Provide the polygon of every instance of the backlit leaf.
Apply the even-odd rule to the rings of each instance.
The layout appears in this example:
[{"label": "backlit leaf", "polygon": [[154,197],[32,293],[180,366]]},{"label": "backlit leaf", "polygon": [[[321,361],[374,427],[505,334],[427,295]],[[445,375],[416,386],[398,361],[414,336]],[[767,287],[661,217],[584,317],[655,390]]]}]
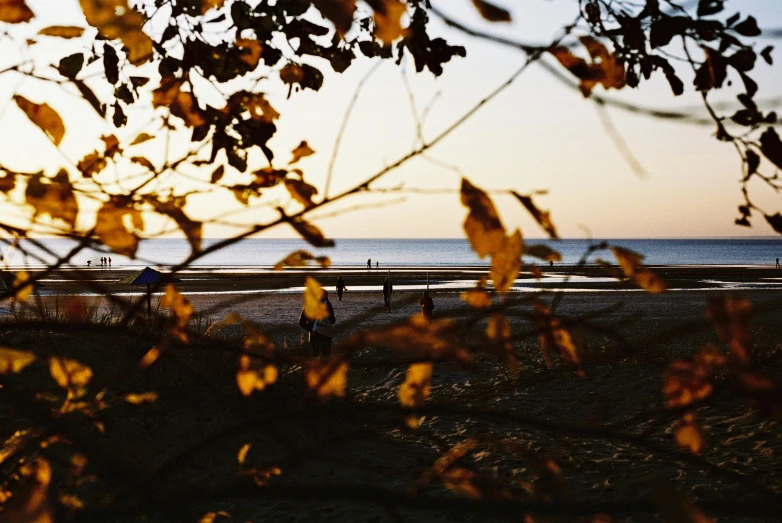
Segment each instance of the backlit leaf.
[{"label": "backlit leaf", "polygon": [[143,27],[146,22],[145,17],[133,8],[129,6],[127,0],[79,0],[83,12],[88,23],[92,26],[97,28],[101,34],[109,40],[120,39],[128,51],[128,59],[132,65],[141,65],[152,57],[153,51],[152,40],[143,31]]},{"label": "backlit leaf", "polygon": [[281,270],[286,266],[296,267],[305,266],[312,261],[327,269],[331,264],[329,257],[319,256],[317,257],[305,250],[296,250],[288,255],[282,260],[275,264],[274,269],[277,270]]},{"label": "backlit leaf", "polygon": [[36,359],[36,355],[30,352],[0,347],[0,375],[5,375],[19,373]]},{"label": "backlit leaf", "polygon": [[191,317],[194,312],[194,308],[190,301],[181,294],[172,283],[166,286],[166,291],[161,300],[161,307],[170,309],[173,322],[173,327],[172,332],[182,343],[188,343],[188,338],[186,329]]},{"label": "backlit leaf", "polygon": [[782,169],[782,142],[774,127],[768,127],[760,137],[761,149],[764,155],[773,163],[778,167]]},{"label": "backlit leaf", "polygon": [[40,215],[48,215],[53,219],[60,219],[71,228],[75,226],[78,210],[77,202],[66,170],[60,170],[56,176],[52,179],[45,177],[39,172],[29,177],[25,193],[26,202],[34,208],[34,218]]},{"label": "backlit leaf", "polygon": [[39,31],[38,34],[43,35],[64,38],[79,38],[84,32],[84,28],[73,26],[49,26]]},{"label": "backlit leaf", "polygon": [[240,356],[239,365],[239,369],[236,375],[237,385],[241,393],[245,396],[249,396],[254,390],[262,390],[276,381],[278,374],[277,368],[272,364],[262,358],[252,357],[246,354]]},{"label": "backlit leaf", "polygon": [[146,199],[157,212],[172,218],[186,236],[193,252],[201,251],[202,233],[203,222],[193,220],[186,215],[182,208],[185,202],[183,198],[175,198],[163,201],[153,197]]},{"label": "backlit leaf", "polygon": [[505,9],[497,6],[484,0],[473,0],[473,3],[483,18],[491,22],[511,22],[511,14]]},{"label": "backlit leaf", "polygon": [[151,172],[155,172],[156,168],[155,167],[150,160],[145,157],[138,156],[134,156],[130,158],[131,163],[132,162],[142,166],[149,170]]},{"label": "backlit leaf", "polygon": [[733,361],[746,366],[750,361],[749,351],[751,338],[749,328],[752,318],[752,310],[750,302],[743,298],[722,296],[709,298],[706,314],[709,320],[713,322],[721,339],[728,344]]},{"label": "backlit leaf", "polygon": [[51,357],[49,361],[50,374],[57,384],[63,388],[73,388],[86,386],[90,381],[92,377],[92,372],[91,368],[75,360],[56,357]]},{"label": "backlit leaf", "polygon": [[261,58],[262,46],[259,41],[254,39],[241,38],[236,40],[235,44],[237,48],[241,50],[240,59],[248,65],[252,69],[256,68]]},{"label": "backlit leaf", "polygon": [[464,223],[464,229],[474,251],[482,258],[493,253],[505,244],[505,230],[492,202],[486,193],[474,186],[466,179],[462,179],[461,194],[461,203],[469,208],[469,213]]},{"label": "backlit leaf", "polygon": [[536,326],[540,329],[539,339],[544,358],[548,366],[551,362],[551,354],[555,352],[560,354],[562,358],[576,366],[580,367],[582,347],[584,343],[581,337],[577,335],[565,326],[560,318],[554,315],[549,307],[537,300],[534,303],[534,318]]},{"label": "backlit leaf", "polygon": [[318,192],[317,188],[301,180],[293,178],[286,178],[284,182],[285,186],[288,190],[292,197],[306,208],[314,206],[312,199]]},{"label": "backlit leaf", "polygon": [[158,399],[158,394],[155,392],[146,392],[144,393],[136,393],[126,394],[123,399],[127,402],[136,405],[146,403],[155,403]]},{"label": "backlit leaf", "polygon": [[601,84],[606,89],[614,88],[619,90],[625,86],[625,75],[624,66],[605,47],[602,43],[589,36],[582,36],[580,40],[592,59],[591,63],[573,54],[569,48],[564,46],[558,46],[548,50],[568,71],[580,80],[579,88],[585,96],[589,96],[592,90],[597,84]]},{"label": "backlit leaf", "polygon": [[14,95],[14,100],[18,106],[36,126],[46,133],[55,145],[59,145],[65,133],[65,127],[59,114],[46,103],[41,104],[37,104],[28,100],[20,95]]},{"label": "backlit leaf", "polygon": [[506,292],[512,288],[513,284],[521,269],[521,256],[523,248],[523,244],[520,231],[517,229],[512,235],[502,239],[501,246],[492,253],[492,264],[490,270],[490,274],[496,291],[501,294]]},{"label": "backlit leaf", "polygon": [[323,300],[325,292],[317,280],[307,276],[305,282],[305,288],[303,296],[303,304],[304,314],[309,318],[315,320],[323,319],[328,316],[328,307]]},{"label": "backlit leaf", "polygon": [[245,443],[240,449],[237,454],[237,461],[240,465],[245,463],[246,458],[248,453],[252,445],[249,443]]},{"label": "backlit leaf", "polygon": [[142,132],[129,144],[131,145],[135,145],[143,143],[150,140],[154,139],[154,136],[147,133]]},{"label": "backlit leaf", "polygon": [[348,363],[345,361],[330,361],[326,360],[325,362],[313,361],[306,366],[305,374],[305,378],[308,388],[316,393],[319,398],[325,398],[331,396],[343,397],[347,386],[347,379]]},{"label": "backlit leaf", "polygon": [[288,165],[291,165],[299,161],[300,159],[314,154],[315,152],[308,144],[306,141],[302,141],[292,152],[292,158]]},{"label": "backlit leaf", "polygon": [[544,230],[548,233],[551,238],[557,239],[559,238],[555,227],[551,220],[549,212],[540,210],[534,203],[530,197],[513,192],[513,194],[522,204]]},{"label": "backlit leaf", "polygon": [[385,44],[390,44],[406,35],[406,31],[402,26],[402,17],[406,14],[408,5],[406,1],[396,0],[382,0],[382,2],[374,2],[378,6],[373,5],[374,9],[375,36]]},{"label": "backlit leaf", "polygon": [[26,22],[32,19],[35,15],[26,4],[24,0],[0,0],[0,22],[13,23],[17,23]]},{"label": "backlit leaf", "polygon": [[213,9],[217,9],[221,8],[224,4],[226,0],[202,0],[201,9],[201,14],[206,14],[209,10]]},{"label": "backlit leaf", "polygon": [[661,293],[665,291],[667,287],[665,281],[650,270],[642,266],[641,262],[643,258],[643,256],[631,250],[616,246],[612,246],[611,249],[618,262],[625,277],[630,278],[640,287],[653,294]]},{"label": "backlit leaf", "polygon": [[280,78],[284,83],[289,84],[300,83],[304,78],[304,70],[298,65],[294,63],[289,63],[282,68],[279,73]]},{"label": "backlit leaf", "polygon": [[101,172],[107,165],[107,161],[105,157],[96,150],[88,154],[77,163],[77,167],[83,176],[90,178]]},{"label": "backlit leaf", "polygon": [[142,231],[144,226],[141,212],[133,206],[131,201],[118,197],[114,197],[102,205],[96,216],[95,233],[103,244],[119,254],[134,258],[138,247],[139,239],[136,231]]},{"label": "backlit leaf", "polygon": [[222,178],[224,174],[225,170],[225,166],[223,165],[219,165],[212,173],[210,179],[210,183],[215,183],[219,182]]},{"label": "backlit leaf", "polygon": [[432,368],[432,363],[416,363],[410,365],[407,370],[405,380],[398,390],[397,395],[401,404],[406,407],[420,407],[430,395]]},{"label": "backlit leaf", "polygon": [[333,23],[338,33],[344,36],[350,29],[352,25],[355,11],[356,11],[356,0],[313,0],[313,4],[320,12],[322,16]]},{"label": "backlit leaf", "polygon": [[311,223],[299,218],[290,219],[291,226],[306,240],[312,245],[316,247],[333,247],[335,244],[333,240],[326,238],[320,229]]},{"label": "backlit leaf", "polygon": [[675,429],[675,437],[678,445],[688,450],[694,454],[700,454],[706,442],[705,434],[702,427],[698,421],[694,413],[690,413],[685,414],[678,422]]}]

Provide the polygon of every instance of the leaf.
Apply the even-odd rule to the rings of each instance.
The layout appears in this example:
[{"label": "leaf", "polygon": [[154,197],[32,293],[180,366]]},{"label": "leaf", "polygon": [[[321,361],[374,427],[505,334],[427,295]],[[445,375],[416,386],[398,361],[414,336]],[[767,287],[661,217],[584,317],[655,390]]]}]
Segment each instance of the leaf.
[{"label": "leaf", "polygon": [[88,23],[99,30],[102,36],[110,40],[120,39],[128,51],[128,59],[132,65],[140,65],[146,62],[152,57],[153,51],[152,40],[142,31],[147,19],[136,10],[128,5],[127,0],[79,0],[83,12]]},{"label": "leaf", "polygon": [[32,19],[35,15],[26,4],[24,0],[0,0],[0,22],[13,23],[18,23],[27,22]]},{"label": "leaf", "polygon": [[305,282],[305,288],[303,296],[303,304],[304,314],[309,318],[313,320],[319,320],[325,318],[329,315],[328,306],[323,300],[325,292],[317,280],[307,276]]},{"label": "leaf", "polygon": [[313,155],[316,152],[312,149],[310,147],[306,141],[302,141],[292,152],[292,160],[288,163],[291,165],[297,162],[302,158]]},{"label": "leaf", "polygon": [[714,324],[718,334],[722,340],[728,344],[733,361],[741,365],[748,365],[750,361],[750,348],[751,336],[749,330],[752,318],[752,310],[750,302],[743,298],[721,296],[708,299],[706,316]]},{"label": "leaf", "polygon": [[556,352],[576,367],[580,367],[582,347],[585,342],[565,327],[560,318],[554,315],[549,307],[536,299],[533,303],[534,308],[533,319],[540,332],[539,337],[542,352],[547,365],[551,365],[551,353]]},{"label": "leaf", "polygon": [[766,46],[760,53],[765,62],[769,65],[773,65],[773,59],[772,54],[771,54],[774,48],[773,46]]},{"label": "leaf", "polygon": [[14,100],[19,108],[26,114],[29,119],[45,133],[52,141],[55,145],[59,145],[65,133],[65,127],[61,118],[58,113],[47,104],[37,104],[28,100],[20,95],[14,95]]},{"label": "leaf", "polygon": [[236,375],[237,385],[242,395],[249,396],[254,390],[262,390],[276,381],[278,376],[277,368],[272,364],[263,359],[246,355],[240,355],[239,365],[239,369]]},{"label": "leaf", "polygon": [[239,465],[244,464],[245,461],[248,453],[252,445],[251,443],[245,443],[240,449],[237,454],[237,461]]},{"label": "leaf", "polygon": [[516,197],[538,223],[548,234],[552,239],[559,239],[556,229],[550,218],[549,212],[540,210],[533,202],[529,196],[520,195],[514,191],[512,194]]},{"label": "leaf", "polygon": [[624,65],[610,53],[602,43],[589,36],[583,36],[579,39],[588,52],[593,61],[589,63],[582,58],[575,56],[568,47],[558,46],[548,50],[568,71],[580,80],[579,88],[585,97],[590,96],[593,89],[597,84],[601,84],[606,89],[614,88],[621,89],[626,85],[626,78]]},{"label": "leaf", "polygon": [[[16,174],[10,171],[5,170],[5,175],[0,177],[0,191],[7,194],[15,188],[16,184]],[[3,172],[3,169],[0,169],[0,172]]]},{"label": "leaf", "polygon": [[466,497],[474,499],[480,499],[483,495],[481,489],[478,485],[478,474],[474,471],[461,467],[451,467],[441,473],[440,478],[446,488]]},{"label": "leaf", "polygon": [[315,205],[312,199],[318,192],[317,188],[301,180],[293,178],[286,178],[284,181],[285,186],[292,197],[306,208],[309,209]]},{"label": "leaf", "polygon": [[36,355],[30,352],[17,350],[8,348],[0,347],[0,375],[16,374],[20,372],[26,367],[36,360]]},{"label": "leaf", "polygon": [[501,294],[506,292],[512,288],[513,284],[521,269],[521,257],[523,249],[523,242],[521,236],[521,232],[517,229],[513,235],[503,239],[501,247],[496,250],[492,255],[492,262],[490,270],[490,274],[496,291]]},{"label": "leaf", "polygon": [[679,421],[675,429],[675,438],[678,445],[688,450],[694,454],[700,454],[706,442],[705,434],[702,427],[698,421],[694,413],[690,412],[685,414]]},{"label": "leaf", "polygon": [[206,14],[209,10],[213,9],[217,9],[221,8],[224,4],[226,0],[202,0],[201,7],[201,15]]},{"label": "leaf", "polygon": [[398,390],[397,395],[402,406],[415,408],[416,407],[421,407],[430,394],[432,370],[432,363],[414,363],[409,366],[407,370],[405,380]]},{"label": "leaf", "polygon": [[326,238],[320,229],[313,224],[300,218],[294,218],[289,221],[292,227],[306,240],[312,245],[316,247],[334,247],[335,243],[332,239]]},{"label": "leaf", "polygon": [[711,380],[712,369],[720,368],[725,363],[725,357],[715,349],[708,347],[702,350],[693,360],[676,360],[668,364],[663,374],[663,391],[668,407],[674,408],[679,407],[685,407],[709,397],[714,390]]},{"label": "leaf", "polygon": [[107,166],[107,159],[96,150],[88,154],[77,163],[77,167],[83,176],[90,178],[99,173]]},{"label": "leaf", "polygon": [[304,78],[304,70],[298,65],[294,63],[289,63],[282,68],[279,73],[280,78],[284,83],[289,84],[300,83]]},{"label": "leaf", "polygon": [[712,15],[717,14],[724,9],[724,0],[699,0],[698,2],[697,17],[703,17]]},{"label": "leaf", "polygon": [[131,146],[140,144],[150,140],[154,139],[154,136],[147,133],[141,132],[130,144]]},{"label": "leaf", "polygon": [[289,171],[279,169],[275,169],[271,167],[266,167],[252,172],[255,177],[254,184],[261,188],[268,188],[273,187],[282,182]]},{"label": "leaf", "polygon": [[331,396],[344,397],[347,384],[347,379],[348,363],[345,361],[326,361],[322,363],[317,361],[311,361],[306,367],[305,374],[305,378],[308,388],[316,393],[319,398],[325,398]]},{"label": "leaf", "polygon": [[71,38],[77,38],[83,35],[84,31],[84,28],[73,26],[49,26],[39,31],[38,34],[48,36],[64,38],[68,39]]},{"label": "leaf", "polygon": [[17,288],[13,298],[18,301],[26,301],[34,289],[33,283],[26,285],[24,284],[32,279],[28,271],[20,270],[15,275],[12,286]]},{"label": "leaf", "polygon": [[186,330],[191,317],[194,312],[194,308],[190,301],[179,292],[174,285],[169,283],[166,287],[166,291],[162,298],[160,303],[161,307],[170,309],[173,320],[172,334],[179,339],[183,344],[189,342]]},{"label": "leaf", "polygon": [[548,246],[544,244],[539,244],[533,245],[525,244],[524,249],[524,255],[530,256],[547,261],[561,262],[562,257],[559,252],[552,249]]},{"label": "leaf", "polygon": [[220,181],[224,175],[225,169],[224,165],[220,165],[212,172],[210,180],[210,183],[214,184]]},{"label": "leaf", "polygon": [[782,234],[782,216],[779,212],[773,215],[763,215],[767,221],[777,233]]},{"label": "leaf", "polygon": [[764,133],[760,136],[761,150],[766,157],[767,158],[778,167],[782,169],[782,142],[774,127],[768,127]]},{"label": "leaf", "polygon": [[461,203],[469,208],[469,213],[464,223],[464,229],[472,247],[479,257],[483,258],[495,252],[505,244],[505,229],[501,222],[494,206],[487,194],[470,183],[467,179],[463,178],[461,189]]},{"label": "leaf", "polygon": [[25,193],[26,202],[34,207],[33,218],[47,214],[53,219],[59,219],[66,223],[72,230],[75,226],[78,210],[77,202],[66,171],[61,169],[53,179],[46,178],[40,173],[33,174],[29,177]]},{"label": "leaf", "polygon": [[514,351],[510,340],[512,336],[511,326],[507,318],[501,314],[495,313],[490,316],[486,330],[486,337],[495,344],[498,354],[509,366],[514,373],[518,365],[517,357]]},{"label": "leaf", "polygon": [[241,52],[240,59],[249,66],[251,70],[254,70],[257,66],[260,60],[262,51],[262,46],[258,40],[252,39],[240,38],[235,41],[236,46]]},{"label": "leaf", "polygon": [[131,163],[132,162],[142,166],[152,172],[156,171],[155,167],[150,160],[145,157],[138,156],[134,156],[130,158]]},{"label": "leaf", "polygon": [[758,26],[755,18],[749,15],[746,19],[735,26],[732,29],[743,36],[748,37],[756,37],[761,35],[761,31]]},{"label": "leaf", "polygon": [[472,0],[474,5],[477,9],[483,18],[491,22],[510,22],[511,20],[510,12],[505,9],[497,6],[484,0]]},{"label": "leaf", "polygon": [[333,23],[339,35],[344,36],[350,29],[352,25],[355,11],[356,11],[356,0],[313,0],[313,4],[323,17]]},{"label": "leaf", "polygon": [[402,17],[407,13],[407,2],[399,0],[384,0],[380,3],[376,2],[373,4],[374,12],[375,36],[385,44],[390,44],[406,35],[406,31],[402,26]]},{"label": "leaf", "polygon": [[59,73],[66,78],[73,79],[81,70],[84,64],[84,53],[76,53],[65,57],[60,60],[57,68]]},{"label": "leaf", "polygon": [[486,309],[490,308],[492,304],[491,295],[485,290],[484,286],[479,283],[477,287],[464,292],[461,295],[461,299],[473,308],[482,309]]},{"label": "leaf", "polygon": [[141,212],[135,208],[130,200],[120,197],[114,197],[103,204],[96,215],[95,233],[103,244],[119,254],[134,258],[138,247],[139,239],[136,231],[142,231],[144,226]]},{"label": "leaf", "polygon": [[306,266],[310,261],[314,261],[324,268],[328,268],[331,263],[329,258],[321,256],[317,257],[305,250],[297,250],[287,255],[283,260],[274,265],[274,270],[280,271],[286,266],[297,267]]},{"label": "leaf", "polygon": [[619,247],[614,246],[610,248],[619,263],[623,273],[627,278],[631,278],[638,286],[653,294],[663,293],[666,289],[666,283],[652,271],[642,266],[641,263],[643,256],[633,251]]},{"label": "leaf", "polygon": [[135,393],[127,394],[122,398],[127,402],[136,405],[146,403],[155,403],[158,399],[158,394],[155,392],[146,392],[144,393]]},{"label": "leaf", "polygon": [[142,369],[148,368],[150,366],[160,357],[161,353],[160,349],[156,347],[152,347],[142,358],[139,362],[138,366]]},{"label": "leaf", "polygon": [[85,387],[90,381],[93,375],[90,367],[86,366],[75,360],[56,357],[49,358],[50,373],[52,377],[59,386],[63,388],[68,388]]},{"label": "leaf", "polygon": [[201,250],[202,234],[203,223],[189,218],[184,212],[182,208],[185,202],[183,198],[174,198],[170,200],[163,201],[151,196],[146,199],[158,213],[168,216],[173,219],[186,236],[193,252],[197,252]]}]

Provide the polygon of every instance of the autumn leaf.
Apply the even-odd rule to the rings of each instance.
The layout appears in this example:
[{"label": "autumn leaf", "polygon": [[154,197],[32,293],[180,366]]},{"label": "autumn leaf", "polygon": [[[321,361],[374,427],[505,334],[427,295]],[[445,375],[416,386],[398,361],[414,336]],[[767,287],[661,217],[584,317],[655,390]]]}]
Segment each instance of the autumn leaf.
[{"label": "autumn leaf", "polygon": [[303,296],[303,304],[304,314],[309,318],[313,320],[319,320],[327,317],[329,313],[327,304],[322,301],[325,292],[317,280],[307,276],[305,282],[305,288]]},{"label": "autumn leaf", "polygon": [[703,429],[694,413],[690,412],[682,416],[675,428],[675,438],[678,445],[688,450],[694,454],[700,454],[706,442],[706,438]]},{"label": "autumn leaf", "polygon": [[191,317],[194,312],[194,308],[190,301],[181,294],[172,283],[166,286],[166,291],[162,298],[160,303],[161,307],[170,309],[173,320],[173,334],[183,343],[188,343],[188,338],[186,329]]},{"label": "autumn leaf", "polygon": [[477,9],[483,18],[491,22],[511,22],[511,16],[508,11],[484,0],[473,0],[473,4]]},{"label": "autumn leaf", "polygon": [[152,58],[153,50],[152,40],[143,31],[146,20],[142,14],[130,6],[126,0],[79,0],[83,12],[87,21],[91,26],[96,27],[103,36],[110,40],[120,39],[128,51],[128,59],[132,65],[140,65]]},{"label": "autumn leaf", "polygon": [[169,200],[160,200],[152,196],[146,199],[158,213],[169,217],[175,221],[187,238],[193,252],[199,252],[201,249],[203,223],[198,221],[193,220],[186,215],[182,208],[185,203],[185,198],[173,198]]},{"label": "autumn leaf", "polygon": [[31,276],[26,270],[21,270],[16,272],[13,283],[13,287],[17,288],[14,297],[15,300],[21,302],[26,301],[32,292],[34,287],[32,283],[25,285],[25,283],[31,281]]},{"label": "autumn leaf", "polygon": [[466,497],[474,499],[480,499],[482,495],[481,490],[477,484],[478,474],[474,471],[461,467],[451,467],[441,473],[440,478],[446,488]]},{"label": "autumn leaf", "polygon": [[278,376],[277,368],[272,364],[262,358],[254,357],[245,354],[240,356],[239,367],[236,376],[237,385],[242,395],[249,396],[254,390],[262,390],[275,382]]},{"label": "autumn leaf", "polygon": [[17,350],[8,348],[0,347],[0,375],[5,375],[19,373],[26,367],[36,360],[36,355],[30,352]]},{"label": "autumn leaf", "polygon": [[24,0],[0,0],[0,22],[11,23],[18,23],[27,22],[32,19],[35,15],[26,4]]},{"label": "autumn leaf", "polygon": [[580,368],[582,347],[584,343],[582,339],[566,327],[560,318],[554,315],[550,308],[541,302],[536,300],[533,304],[534,308],[534,321],[540,331],[539,338],[542,352],[547,365],[551,364],[551,354],[555,352],[560,354],[562,358]]},{"label": "autumn leaf", "polygon": [[302,141],[292,152],[292,160],[288,163],[291,165],[299,161],[300,159],[314,154],[315,152],[308,144],[306,141]]},{"label": "autumn leaf", "polygon": [[493,342],[501,359],[505,361],[510,366],[511,371],[515,371],[517,367],[517,357],[513,350],[510,339],[512,335],[511,326],[507,318],[501,314],[494,314],[490,315],[486,330],[486,335],[489,340]]},{"label": "autumn leaf", "polygon": [[14,95],[14,100],[19,108],[26,114],[28,118],[46,134],[52,141],[55,145],[59,145],[65,133],[65,127],[59,114],[46,103],[41,104],[37,104],[28,100],[20,95]]},{"label": "autumn leaf", "polygon": [[202,0],[201,9],[201,14],[206,14],[209,10],[213,9],[217,9],[221,8],[224,4],[226,0]]},{"label": "autumn leaf", "polygon": [[520,231],[517,229],[512,236],[503,238],[501,246],[492,255],[492,262],[489,275],[490,274],[496,291],[501,294],[506,292],[512,288],[513,284],[521,269],[521,257],[523,248],[523,244]]},{"label": "autumn leaf", "polygon": [[315,256],[309,252],[304,250],[296,250],[288,255],[282,260],[275,264],[274,269],[278,271],[283,269],[286,266],[295,267],[306,266],[310,261],[314,261],[322,267],[327,268],[332,264],[329,258],[324,256]]},{"label": "autumn leaf", "polygon": [[714,325],[721,339],[728,344],[732,360],[741,365],[747,365],[751,362],[749,353],[751,339],[749,328],[752,318],[751,302],[743,298],[721,296],[709,298],[706,313],[707,317]]},{"label": "autumn leaf", "polygon": [[313,0],[313,4],[323,17],[333,23],[339,35],[344,36],[350,29],[352,25],[356,8],[356,0]]},{"label": "autumn leaf", "polygon": [[305,378],[308,388],[316,393],[319,398],[325,398],[331,396],[344,397],[347,383],[348,362],[344,361],[327,361],[323,362],[313,361],[307,364],[305,372]]},{"label": "autumn leaf", "polygon": [[486,193],[474,186],[466,179],[462,179],[461,194],[461,203],[469,208],[469,213],[464,223],[464,229],[474,251],[475,251],[481,259],[491,254],[505,243],[505,230],[492,202]]},{"label": "autumn leaf", "polygon": [[416,363],[410,365],[407,370],[405,380],[398,390],[397,395],[401,405],[414,408],[422,406],[425,400],[429,397],[430,393],[432,371],[433,363]]},{"label": "autumn leaf", "polygon": [[147,392],[143,393],[136,393],[126,394],[123,398],[125,402],[137,405],[145,403],[155,403],[158,399],[158,394],[155,392]]},{"label": "autumn leaf", "polygon": [[52,377],[59,386],[63,388],[85,387],[90,381],[93,374],[91,368],[75,360],[56,357],[49,358],[50,373]]},{"label": "autumn leaf", "polygon": [[84,32],[84,28],[73,26],[49,26],[39,31],[38,34],[48,36],[64,38],[66,39],[75,38],[82,36]]},{"label": "autumn leaf", "polygon": [[245,462],[247,455],[252,445],[251,443],[245,443],[240,449],[237,454],[237,463],[241,465]]},{"label": "autumn leaf", "polygon": [[261,188],[266,188],[273,187],[283,181],[288,171],[280,169],[275,169],[271,167],[265,167],[252,172],[255,178],[254,183]]},{"label": "autumn leaf", "polygon": [[562,257],[559,252],[552,249],[548,246],[544,244],[539,244],[533,245],[525,244],[524,249],[524,255],[530,256],[547,261],[561,262]]},{"label": "autumn leaf", "polygon": [[114,197],[102,205],[96,216],[95,233],[103,244],[119,254],[134,258],[138,247],[139,239],[136,231],[142,231],[144,226],[141,212],[135,208],[130,200],[120,197]]},{"label": "autumn leaf", "polygon": [[34,208],[33,218],[42,215],[48,215],[53,219],[60,219],[71,228],[75,227],[78,210],[77,202],[66,170],[60,170],[53,179],[46,178],[40,173],[33,174],[29,177],[25,193],[26,202]]},{"label": "autumn leaf", "polygon": [[161,79],[159,87],[158,87],[152,91],[152,102],[154,107],[166,107],[171,105],[176,99],[185,80],[175,78],[170,76],[166,76]]},{"label": "autumn leaf", "polygon": [[154,136],[147,133],[141,132],[130,144],[131,146],[140,144],[150,140],[154,139]]},{"label": "autumn leaf", "polygon": [[156,347],[152,347],[149,351],[148,350],[138,363],[138,367],[142,369],[148,368],[150,366],[159,358],[161,354],[161,350]]},{"label": "autumn leaf", "polygon": [[244,99],[243,104],[249,112],[252,119],[256,120],[260,120],[268,123],[272,123],[279,118],[280,115],[268,101],[262,93],[248,93]]},{"label": "autumn leaf", "polygon": [[241,50],[240,59],[252,69],[254,70],[257,66],[260,60],[262,51],[262,46],[258,40],[243,38],[238,38],[235,43],[236,47]]},{"label": "autumn leaf", "polygon": [[573,54],[569,48],[564,46],[553,47],[549,51],[568,71],[580,80],[579,88],[584,96],[588,97],[595,86],[601,84],[606,89],[614,88],[619,90],[625,86],[625,74],[624,65],[611,54],[602,43],[589,36],[582,36],[580,40],[593,61],[589,63],[585,60]]},{"label": "autumn leaf", "polygon": [[638,286],[653,294],[663,293],[667,287],[666,283],[652,271],[642,266],[641,262],[643,256],[631,250],[615,246],[610,247],[620,266],[625,277],[632,279]]},{"label": "autumn leaf", "polygon": [[289,63],[282,68],[279,73],[280,78],[284,83],[289,84],[300,83],[304,78],[304,70],[298,65],[294,63]]},{"label": "autumn leaf", "polygon": [[130,161],[139,165],[145,168],[154,173],[157,170],[150,160],[145,157],[137,156],[130,157]]},{"label": "autumn leaf", "polygon": [[77,167],[83,176],[90,178],[101,172],[107,165],[107,161],[105,157],[96,150],[88,154],[77,163]]},{"label": "autumn leaf", "polygon": [[399,0],[383,0],[379,2],[373,2],[375,30],[375,36],[385,44],[390,44],[406,35],[406,31],[402,26],[402,17],[407,13],[407,2]]},{"label": "autumn leaf", "polygon": [[312,245],[316,247],[333,247],[335,244],[333,240],[326,238],[320,229],[313,224],[300,218],[294,218],[289,221],[290,225],[306,240]]},{"label": "autumn leaf", "polygon": [[540,210],[534,203],[530,197],[513,192],[514,197],[516,197],[538,223],[549,235],[552,239],[559,239],[556,229],[551,220],[549,212]]},{"label": "autumn leaf", "polygon": [[713,386],[710,380],[712,366],[701,360],[690,361],[686,360],[675,360],[668,365],[663,374],[663,390],[668,406],[673,408],[687,406],[706,398],[713,392]]},{"label": "autumn leaf", "polygon": [[284,181],[285,186],[292,197],[306,208],[310,208],[315,205],[312,199],[318,192],[317,188],[301,180],[293,178],[286,178]]}]

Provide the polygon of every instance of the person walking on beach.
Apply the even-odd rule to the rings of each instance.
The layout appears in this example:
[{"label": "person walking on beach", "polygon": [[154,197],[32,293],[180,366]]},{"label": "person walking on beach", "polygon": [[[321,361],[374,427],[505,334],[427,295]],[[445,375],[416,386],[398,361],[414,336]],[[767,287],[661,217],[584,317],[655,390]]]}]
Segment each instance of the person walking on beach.
[{"label": "person walking on beach", "polygon": [[388,277],[386,277],[383,284],[383,289],[384,305],[390,309],[390,297],[392,293],[393,289],[392,285]]},{"label": "person walking on beach", "polygon": [[331,341],[333,334],[333,326],[336,320],[333,307],[329,300],[327,291],[323,290],[321,297],[321,302],[327,305],[328,313],[325,318],[317,320],[313,320],[306,315],[303,310],[300,316],[299,325],[309,332],[310,353],[312,357],[330,356],[331,352]]},{"label": "person walking on beach", "polygon": [[379,269],[379,261],[376,261],[376,269]]},{"label": "person walking on beach", "polygon": [[370,269],[371,269],[371,258],[367,260],[367,268]]},{"label": "person walking on beach", "polygon": [[780,267],[779,258],[776,258],[776,269],[780,269]]},{"label": "person walking on beach", "polygon": [[432,299],[430,295],[428,290],[425,290],[421,299],[419,303],[422,309],[422,315],[425,319],[430,320],[432,319],[432,314],[435,307]]},{"label": "person walking on beach", "polygon": [[92,262],[90,261],[92,260],[88,260],[87,262],[87,266],[90,267]]},{"label": "person walking on beach", "polygon": [[346,286],[344,280],[342,276],[339,276],[336,283],[336,288],[338,297],[340,302],[342,301],[343,294],[346,289]]},{"label": "person walking on beach", "polygon": [[108,257],[108,264],[110,268],[112,263],[111,257]]}]

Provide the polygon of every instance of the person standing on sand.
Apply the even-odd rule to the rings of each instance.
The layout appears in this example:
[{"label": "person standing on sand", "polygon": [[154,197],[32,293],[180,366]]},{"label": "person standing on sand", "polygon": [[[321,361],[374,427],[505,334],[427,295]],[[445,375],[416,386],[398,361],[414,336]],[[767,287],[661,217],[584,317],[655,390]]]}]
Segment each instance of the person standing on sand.
[{"label": "person standing on sand", "polygon": [[340,302],[342,301],[343,294],[346,289],[346,286],[344,280],[342,276],[339,276],[336,283],[336,288],[338,297]]},{"label": "person standing on sand", "polygon": [[108,264],[110,268],[112,263],[111,257],[108,257]]},{"label": "person standing on sand", "polygon": [[379,269],[379,261],[376,261],[376,269]]},{"label": "person standing on sand", "polygon": [[310,355],[315,358],[322,356],[330,356],[331,352],[331,340],[333,333],[333,325],[336,321],[333,307],[328,298],[328,294],[324,289],[321,298],[321,302],[327,305],[328,313],[325,318],[318,320],[313,320],[306,315],[303,310],[300,316],[299,325],[309,332]]},{"label": "person standing on sand", "polygon": [[432,314],[435,307],[432,299],[430,295],[428,290],[423,292],[423,296],[419,302],[422,309],[422,315],[425,319],[430,320],[432,319]]},{"label": "person standing on sand", "polygon": [[371,270],[371,258],[367,260],[367,268]]},{"label": "person standing on sand", "polygon": [[90,267],[92,262],[90,261],[92,260],[88,260],[87,262],[87,266]]},{"label": "person standing on sand", "polygon": [[780,269],[780,267],[779,258],[776,258],[776,269]]},{"label": "person standing on sand", "polygon": [[392,285],[388,277],[386,277],[383,284],[383,289],[384,305],[390,309],[390,297],[393,291]]}]

